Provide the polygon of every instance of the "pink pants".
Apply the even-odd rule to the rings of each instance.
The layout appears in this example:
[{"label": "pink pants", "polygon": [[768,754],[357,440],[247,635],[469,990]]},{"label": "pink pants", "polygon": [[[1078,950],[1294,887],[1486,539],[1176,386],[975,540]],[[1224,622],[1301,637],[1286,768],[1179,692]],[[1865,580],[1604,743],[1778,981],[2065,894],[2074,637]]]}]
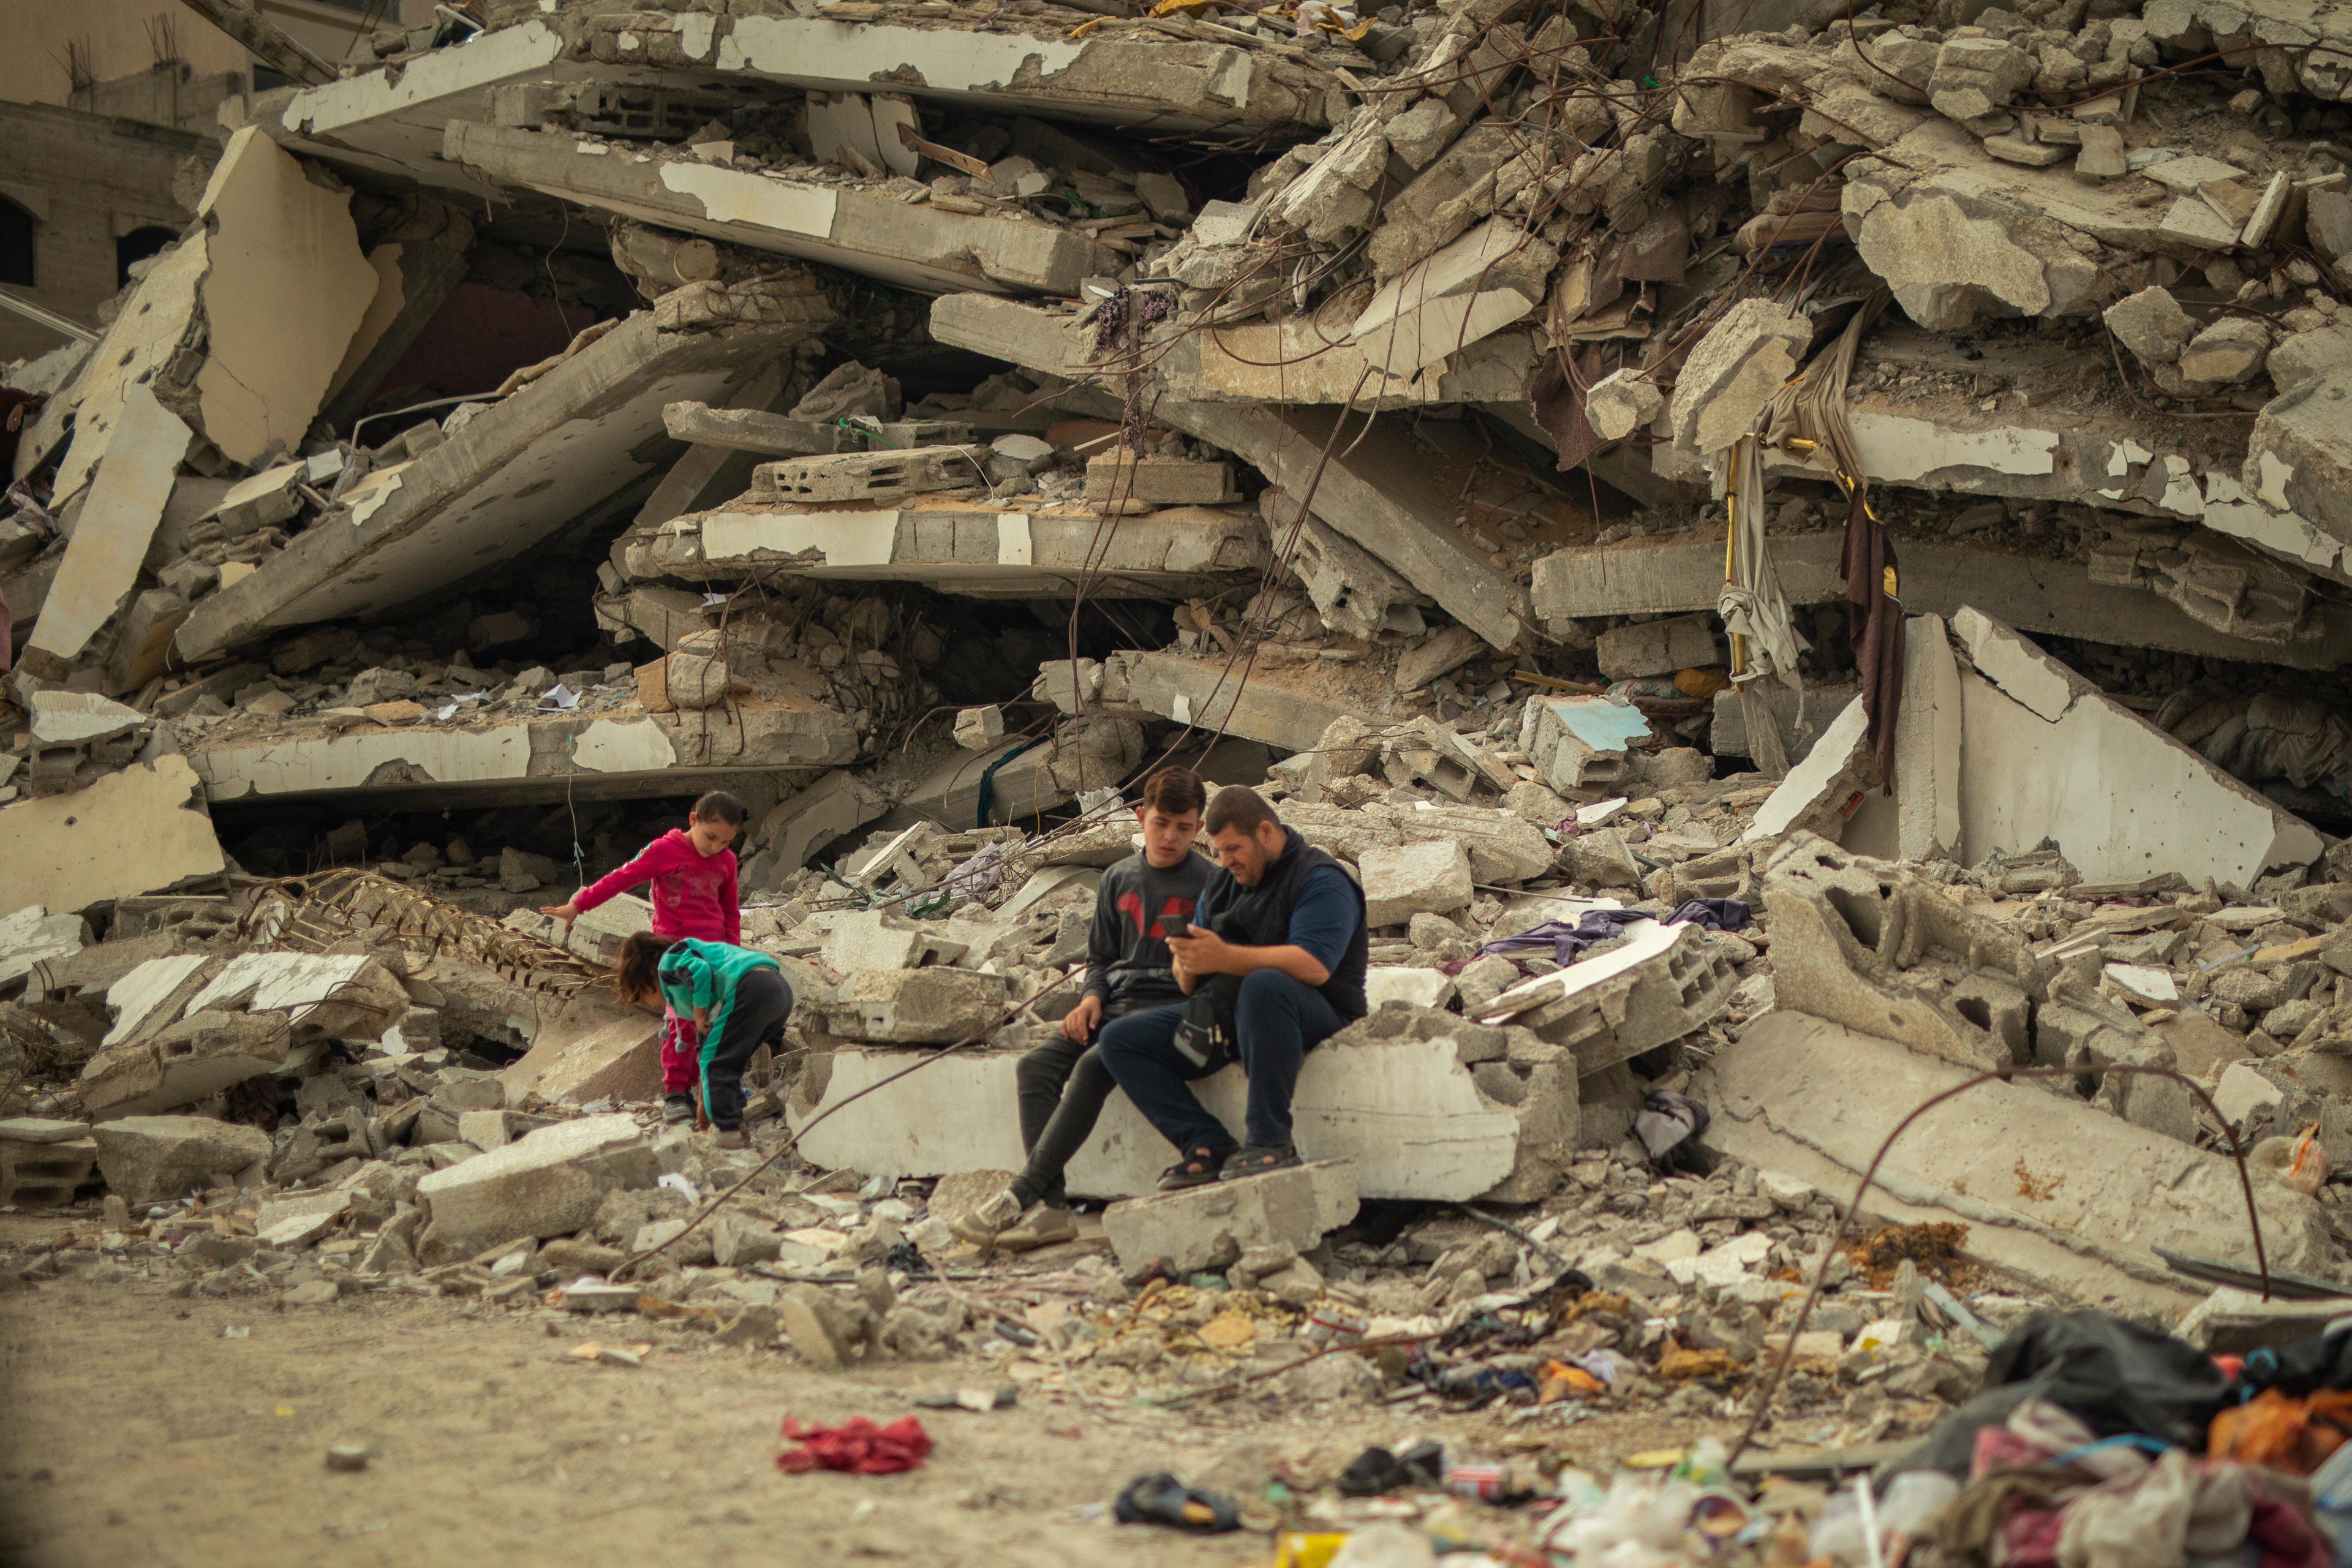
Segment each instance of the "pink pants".
[{"label": "pink pants", "polygon": [[660,1051],[665,1095],[691,1094],[699,1079],[699,1034],[692,1018],[666,1012]]}]

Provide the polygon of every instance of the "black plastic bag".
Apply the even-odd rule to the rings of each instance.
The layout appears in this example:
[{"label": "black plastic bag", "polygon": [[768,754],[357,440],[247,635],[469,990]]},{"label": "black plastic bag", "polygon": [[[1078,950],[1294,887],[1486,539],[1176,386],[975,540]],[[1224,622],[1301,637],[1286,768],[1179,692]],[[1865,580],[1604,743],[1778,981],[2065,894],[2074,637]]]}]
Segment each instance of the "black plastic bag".
[{"label": "black plastic bag", "polygon": [[1990,1354],[1982,1392],[1945,1416],[1923,1445],[1894,1468],[1895,1471],[1935,1468],[1966,1480],[1978,1430],[2004,1422],[2027,1398],[2044,1397],[2073,1414],[2098,1437],[2137,1434],[2202,1453],[2210,1420],[2236,1397],[2209,1357],[2179,1339],[2095,1310],[2038,1314],[2009,1335]]}]

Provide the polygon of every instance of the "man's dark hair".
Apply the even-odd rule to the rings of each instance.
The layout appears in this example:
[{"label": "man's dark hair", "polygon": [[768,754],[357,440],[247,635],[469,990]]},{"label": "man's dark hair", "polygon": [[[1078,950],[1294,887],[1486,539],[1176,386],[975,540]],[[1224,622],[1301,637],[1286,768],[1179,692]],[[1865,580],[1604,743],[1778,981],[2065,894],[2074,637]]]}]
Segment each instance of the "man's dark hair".
[{"label": "man's dark hair", "polygon": [[1253,837],[1260,824],[1279,822],[1273,807],[1255,789],[1240,785],[1229,785],[1221,789],[1210,803],[1204,819],[1205,830],[1213,836],[1233,828]]},{"label": "man's dark hair", "polygon": [[726,791],[712,791],[705,794],[697,800],[692,809],[692,817],[704,820],[719,820],[739,827],[747,821],[749,808],[743,801]]},{"label": "man's dark hair", "polygon": [[1171,818],[1202,813],[1206,804],[1205,789],[1198,774],[1190,768],[1175,766],[1162,769],[1150,776],[1143,787],[1140,802],[1140,809],[1158,810]]}]

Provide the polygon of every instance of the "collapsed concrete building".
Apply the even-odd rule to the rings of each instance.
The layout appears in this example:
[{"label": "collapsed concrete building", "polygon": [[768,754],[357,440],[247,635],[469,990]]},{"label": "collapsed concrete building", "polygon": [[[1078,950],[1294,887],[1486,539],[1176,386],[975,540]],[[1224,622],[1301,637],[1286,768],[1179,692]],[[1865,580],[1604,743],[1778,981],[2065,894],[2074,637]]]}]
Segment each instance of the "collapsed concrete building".
[{"label": "collapsed concrete building", "polygon": [[[47,1059],[87,1064],[51,1110],[91,1121],[285,1111],[272,1149],[236,1163],[206,1143],[142,1194],[264,1161],[273,1181],[410,1152],[445,1175],[541,1123],[650,1096],[651,1021],[582,994],[626,914],[558,931],[531,911],[625,858],[704,788],[744,797],[745,939],[781,956],[805,1004],[761,1106],[817,1163],[912,1179],[1017,1164],[1013,1060],[1070,1005],[1097,870],[1130,852],[1116,799],[1165,761],[1268,790],[1285,820],[1354,869],[1372,908],[1375,1011],[1307,1064],[1300,1140],[1369,1199],[1541,1202],[1582,1152],[1622,1145],[1657,1083],[1709,1084],[1726,1151],[1829,1187],[1871,1157],[1773,1078],[1896,1062],[1835,1086],[1850,1125],[1879,1125],[1964,1070],[2039,1065],[2081,1077],[2009,1088],[1988,1135],[2069,1144],[2051,1156],[2166,1164],[2179,1214],[2030,1213],[1929,1155],[1901,1166],[1904,1205],[1974,1225],[1986,1257],[2091,1298],[2172,1303],[2154,1244],[2232,1258],[2218,1128],[2178,1083],[2103,1079],[2106,1066],[2177,1067],[2219,1089],[2232,1131],[2315,1134],[2352,1162],[2338,1087],[2351,768],[2351,235],[2343,72],[2318,14],[2101,1],[1726,19],[1713,9],[1500,0],[1319,9],[742,0],[715,10],[535,0],[375,40],[333,77],[228,103],[177,242],[137,264],[99,334],[9,373],[22,417],[0,550],[12,670],[0,770],[0,993]],[[1163,1152],[1121,1101],[1071,1172],[1086,1197],[1139,1195]],[[2333,1268],[2335,1210],[2279,1196],[2293,1268]],[[440,1261],[512,1238],[455,1217],[381,1252]],[[366,936],[362,911],[398,906],[467,954]],[[1610,910],[1629,922],[1587,952],[1518,939]],[[1748,934],[1663,919],[1703,898],[1748,905]]]}]

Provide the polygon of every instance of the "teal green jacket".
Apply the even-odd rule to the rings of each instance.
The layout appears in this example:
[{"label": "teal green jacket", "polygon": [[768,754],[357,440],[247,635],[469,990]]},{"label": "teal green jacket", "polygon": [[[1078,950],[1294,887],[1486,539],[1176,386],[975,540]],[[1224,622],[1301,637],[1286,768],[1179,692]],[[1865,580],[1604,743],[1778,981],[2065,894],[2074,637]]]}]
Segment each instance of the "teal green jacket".
[{"label": "teal green jacket", "polygon": [[698,1008],[709,1011],[709,1022],[701,1033],[701,1054],[707,1064],[713,1043],[720,1037],[734,1003],[736,987],[744,975],[759,969],[780,970],[781,964],[770,954],[726,943],[688,938],[678,940],[663,952],[657,965],[657,983],[669,1011],[691,1021]]}]

